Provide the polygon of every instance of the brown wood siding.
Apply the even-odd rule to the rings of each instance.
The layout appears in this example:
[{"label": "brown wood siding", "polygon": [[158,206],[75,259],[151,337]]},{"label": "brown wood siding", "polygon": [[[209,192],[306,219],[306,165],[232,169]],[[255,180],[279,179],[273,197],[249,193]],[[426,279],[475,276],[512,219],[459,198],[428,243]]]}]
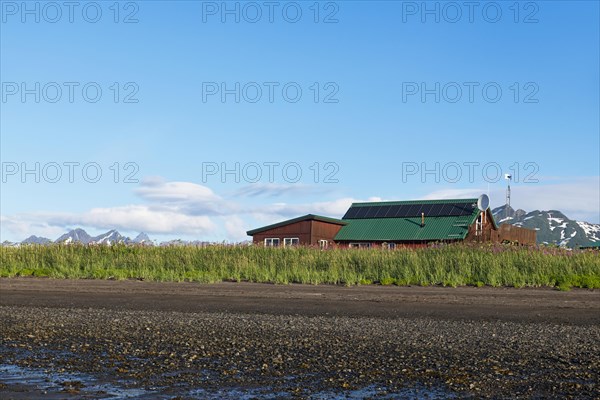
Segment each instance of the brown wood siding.
[{"label": "brown wood siding", "polygon": [[275,228],[262,232],[258,233],[253,236],[253,243],[258,244],[264,244],[265,238],[276,238],[280,239],[280,245],[283,245],[284,238],[298,238],[301,245],[305,246],[314,245],[318,245],[319,240],[327,240],[331,246],[335,236],[341,228],[341,225],[314,220],[306,220]]},{"label": "brown wood siding", "polygon": [[330,247],[334,242],[334,236],[338,233],[342,226],[342,225],[320,221],[315,220],[312,221],[311,240],[311,245],[318,245],[320,240],[327,240]]},{"label": "brown wood siding", "polygon": [[469,226],[467,235],[465,241],[493,242],[497,241],[497,231],[494,227],[492,220],[492,216],[490,210],[488,209],[484,218],[481,235],[476,235],[476,222],[475,222]]},{"label": "brown wood siding", "polygon": [[481,236],[475,235],[476,224],[474,222],[470,227],[466,239],[468,241],[500,242],[498,243],[506,242],[523,245],[536,245],[536,231],[530,229],[504,224],[495,229],[490,218],[491,215],[488,209],[486,218],[487,222],[484,222]]},{"label": "brown wood siding", "polygon": [[258,233],[253,236],[253,242],[256,244],[264,244],[264,239],[269,238],[280,238],[280,244],[282,247],[284,238],[298,238],[300,242],[300,245],[310,245],[311,237],[311,222],[313,221],[306,220],[275,228],[262,232]]},{"label": "brown wood siding", "polygon": [[523,245],[536,245],[536,231],[534,230],[507,224],[503,224],[499,226],[498,235],[498,242],[506,242]]}]

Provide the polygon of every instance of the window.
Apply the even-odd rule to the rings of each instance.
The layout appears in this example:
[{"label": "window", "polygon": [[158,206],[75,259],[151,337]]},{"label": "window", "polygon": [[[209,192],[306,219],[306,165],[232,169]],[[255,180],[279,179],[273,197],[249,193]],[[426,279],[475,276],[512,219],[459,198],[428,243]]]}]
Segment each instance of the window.
[{"label": "window", "polygon": [[264,242],[265,247],[278,247],[280,243],[280,239],[278,238],[266,238]]},{"label": "window", "polygon": [[349,246],[351,248],[362,248],[360,249],[366,248],[370,248],[371,246],[371,244],[369,243],[350,243]]},{"label": "window", "polygon": [[396,244],[394,243],[388,243],[387,248],[391,250],[394,250],[396,248]]},{"label": "window", "polygon": [[284,245],[285,247],[290,246],[295,246],[299,245],[299,238],[284,238]]},{"label": "window", "polygon": [[327,249],[328,247],[328,241],[326,240],[319,240],[319,247],[322,249]]}]

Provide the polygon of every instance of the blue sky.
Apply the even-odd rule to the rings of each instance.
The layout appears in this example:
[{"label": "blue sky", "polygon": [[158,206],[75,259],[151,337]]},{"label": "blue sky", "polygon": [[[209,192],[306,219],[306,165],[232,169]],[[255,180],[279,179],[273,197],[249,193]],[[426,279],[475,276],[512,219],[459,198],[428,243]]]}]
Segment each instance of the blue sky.
[{"label": "blue sky", "polygon": [[352,201],[475,196],[489,192],[493,206],[504,204],[505,173],[514,174],[512,206],[525,209],[560,209],[570,217],[600,223],[599,30],[600,10],[596,1],[474,2],[472,9],[459,2],[423,2],[379,1],[297,2],[224,2],[172,1],[106,2],[77,2],[71,11],[61,2],[1,2],[0,69],[2,85],[1,114],[1,240],[21,240],[32,233],[54,239],[67,229],[80,226],[95,234],[113,228],[130,235],[144,230],[156,239],[244,240],[246,229],[307,213],[341,216]]}]

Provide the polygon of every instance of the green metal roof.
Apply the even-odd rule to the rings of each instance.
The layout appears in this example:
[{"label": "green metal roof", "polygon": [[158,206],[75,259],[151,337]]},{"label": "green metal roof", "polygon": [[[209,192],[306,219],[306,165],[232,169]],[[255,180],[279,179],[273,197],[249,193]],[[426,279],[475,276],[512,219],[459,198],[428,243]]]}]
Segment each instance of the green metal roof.
[{"label": "green metal roof", "polygon": [[255,229],[253,230],[247,231],[247,235],[252,236],[258,233],[290,224],[307,220],[314,220],[324,222],[332,223],[340,225],[346,225],[348,221],[345,221],[338,219],[327,217],[312,214],[308,214],[303,216],[291,219],[274,224]]},{"label": "green metal roof", "polygon": [[342,227],[336,236],[334,241],[412,241],[461,240],[465,238],[468,232],[468,228],[475,220],[477,213],[471,216],[453,217],[433,217],[425,218],[425,225],[421,227],[421,218],[400,218],[364,219],[348,220],[348,224]]},{"label": "green metal roof", "polygon": [[[473,224],[480,211],[476,207],[472,214],[465,216],[425,216],[425,225],[421,227],[421,217],[398,218],[344,219],[348,224],[342,227],[336,236],[334,241],[427,241],[450,240],[461,240],[465,238],[468,232],[468,227]],[[455,199],[453,200],[422,200],[368,203],[353,203],[353,207],[381,205],[434,204],[457,203],[473,203],[478,199]]]}]

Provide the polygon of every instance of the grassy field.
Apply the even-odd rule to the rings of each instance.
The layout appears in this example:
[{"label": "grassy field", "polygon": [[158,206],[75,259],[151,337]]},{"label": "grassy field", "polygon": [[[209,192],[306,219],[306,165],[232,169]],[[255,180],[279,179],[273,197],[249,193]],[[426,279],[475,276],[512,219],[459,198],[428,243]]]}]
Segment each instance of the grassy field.
[{"label": "grassy field", "polygon": [[548,286],[566,290],[572,287],[600,288],[600,253],[591,251],[571,251],[555,248],[521,248],[498,245],[444,245],[419,249],[403,249],[392,251],[377,249],[360,250],[342,249],[321,250],[310,248],[266,248],[249,246],[159,247],[58,245],[7,247],[0,247],[1,262],[0,277],[31,276],[59,278],[110,279],[140,279],[154,281],[193,281],[210,283],[224,281],[245,281],[254,282],[357,285],[366,284],[398,285],[491,286],[530,287]]}]

